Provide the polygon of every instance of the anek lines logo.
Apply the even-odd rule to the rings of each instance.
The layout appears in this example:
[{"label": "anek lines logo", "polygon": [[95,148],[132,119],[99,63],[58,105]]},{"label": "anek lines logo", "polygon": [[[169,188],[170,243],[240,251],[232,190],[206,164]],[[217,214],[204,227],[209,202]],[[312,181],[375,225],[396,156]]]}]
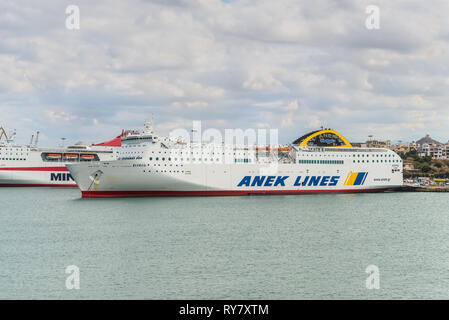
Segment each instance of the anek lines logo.
[{"label": "anek lines logo", "polygon": [[[237,186],[240,187],[244,186],[249,187],[284,187],[288,184],[289,176],[245,176],[238,184]],[[304,176],[306,177],[297,176],[294,181],[293,184],[294,187],[301,186],[337,186],[340,176]]]}]

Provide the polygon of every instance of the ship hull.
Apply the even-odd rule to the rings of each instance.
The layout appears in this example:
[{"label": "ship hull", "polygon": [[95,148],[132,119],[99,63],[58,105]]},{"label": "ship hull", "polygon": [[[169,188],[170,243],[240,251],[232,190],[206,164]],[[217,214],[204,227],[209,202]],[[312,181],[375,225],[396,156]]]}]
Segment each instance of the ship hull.
[{"label": "ship hull", "polygon": [[374,167],[363,166],[333,167],[317,167],[294,164],[279,164],[275,171],[265,172],[263,166],[256,164],[182,164],[177,167],[174,163],[168,168],[160,170],[158,165],[153,166],[148,163],[117,160],[112,162],[89,164],[67,164],[68,169],[78,185],[84,198],[189,196],[237,196],[260,195],[293,195],[327,193],[351,193],[382,192],[396,189],[402,187],[402,172],[391,173],[391,164]]},{"label": "ship hull", "polygon": [[0,187],[76,187],[77,185],[65,166],[54,167],[56,166],[49,167],[0,167]]},{"label": "ship hull", "polygon": [[[44,156],[52,152],[61,154],[65,153],[85,155],[93,154],[100,160],[115,160],[117,153],[111,148],[106,148],[98,147],[94,150],[78,151],[62,149],[32,149],[24,147],[14,147],[4,146],[0,148],[0,187],[77,187],[76,183],[65,165],[68,163],[79,163],[79,161],[73,162],[57,160],[50,160]],[[94,161],[83,161],[85,163]]]}]

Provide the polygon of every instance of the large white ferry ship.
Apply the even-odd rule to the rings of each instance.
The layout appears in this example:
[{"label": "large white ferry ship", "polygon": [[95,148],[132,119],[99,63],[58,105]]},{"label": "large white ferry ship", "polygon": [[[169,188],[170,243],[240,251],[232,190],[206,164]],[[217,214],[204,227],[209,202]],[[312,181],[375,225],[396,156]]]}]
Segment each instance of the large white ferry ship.
[{"label": "large white ferry ship", "polygon": [[[57,187],[76,187],[76,184],[65,165],[68,163],[88,163],[108,160],[114,160],[117,158],[121,144],[121,136],[117,137],[111,140],[97,145],[87,146],[80,142],[72,146],[55,148],[37,148],[38,142],[39,132],[37,132],[35,139],[33,134],[29,145],[23,146],[14,144],[15,132],[8,137],[4,129],[0,128],[0,186],[34,186]],[[4,135],[4,140],[1,139]]]},{"label": "large white ferry ship", "polygon": [[122,146],[117,160],[67,164],[68,169],[80,188],[83,197],[194,196],[293,194],[312,193],[353,192],[377,192],[391,190],[402,186],[403,178],[403,167],[401,158],[391,150],[380,148],[355,148],[338,132],[328,129],[311,132],[301,137],[288,146],[272,147],[202,144],[189,144],[166,137],[160,137],[153,132],[151,123],[146,123],[143,132],[126,135],[122,139]]}]

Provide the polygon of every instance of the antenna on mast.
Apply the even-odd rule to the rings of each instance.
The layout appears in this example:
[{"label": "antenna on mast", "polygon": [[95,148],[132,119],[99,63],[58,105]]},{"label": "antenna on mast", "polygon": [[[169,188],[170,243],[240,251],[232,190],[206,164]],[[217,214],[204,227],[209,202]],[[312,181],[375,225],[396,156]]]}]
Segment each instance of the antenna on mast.
[{"label": "antenna on mast", "polygon": [[35,147],[37,147],[38,143],[39,136],[40,132],[38,131],[37,130],[35,142]]},{"label": "antenna on mast", "polygon": [[16,135],[16,129],[14,129],[12,133],[13,134],[10,134],[8,141],[8,143],[13,143],[15,139]]}]

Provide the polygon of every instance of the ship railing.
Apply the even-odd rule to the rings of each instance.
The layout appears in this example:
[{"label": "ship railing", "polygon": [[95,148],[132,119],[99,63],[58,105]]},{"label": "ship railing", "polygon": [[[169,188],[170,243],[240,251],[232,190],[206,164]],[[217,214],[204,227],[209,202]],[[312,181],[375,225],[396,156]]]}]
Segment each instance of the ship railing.
[{"label": "ship railing", "polygon": [[298,147],[297,150],[299,152],[350,152],[382,152],[389,151],[389,149],[381,148],[357,148],[337,147],[330,147],[332,148],[326,147]]}]

